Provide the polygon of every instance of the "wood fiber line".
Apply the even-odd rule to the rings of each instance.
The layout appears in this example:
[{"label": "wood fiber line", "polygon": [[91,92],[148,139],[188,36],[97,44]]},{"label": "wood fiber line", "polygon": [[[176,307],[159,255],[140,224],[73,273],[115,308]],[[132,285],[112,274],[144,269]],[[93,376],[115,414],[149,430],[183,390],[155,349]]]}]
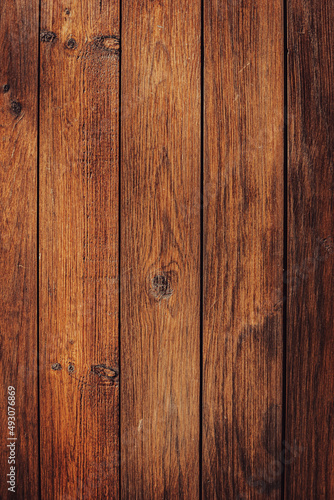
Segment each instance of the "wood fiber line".
[{"label": "wood fiber line", "polygon": [[40,380],[41,414],[41,468],[42,498],[69,499],[113,499],[119,496],[119,385],[118,350],[118,245],[119,77],[120,42],[119,35],[119,1],[73,0],[66,4],[58,0],[42,2],[40,44],[41,58],[40,77]]},{"label": "wood fiber line", "polygon": [[284,102],[283,13],[281,0],[252,0],[232,1],[204,0],[204,177],[203,200],[204,221],[203,374],[203,499],[241,499],[280,498],[282,470],[282,354],[283,332],[283,221],[284,135],[283,122]]},{"label": "wood fiber line", "polygon": [[[11,1],[3,0],[0,6],[0,39],[1,53],[0,76],[0,300],[0,396],[1,403],[0,422],[1,439],[0,456],[1,479],[0,484],[0,498],[38,498],[38,394],[37,371],[37,116],[38,94],[38,2],[22,0]],[[14,436],[10,436],[8,428],[8,386],[15,386],[15,416]],[[8,491],[10,466],[15,466],[16,483],[15,493]],[[7,462],[11,451],[7,446],[12,443],[16,443],[12,447],[15,457],[15,464]],[[6,438],[15,437],[13,441]]]},{"label": "wood fiber line", "polygon": [[333,307],[334,285],[334,219],[333,204],[334,182],[333,163],[334,141],[334,30],[334,5],[328,0],[291,0],[288,4],[288,233],[288,272],[286,278],[288,294],[287,321],[287,424],[286,439],[292,449],[286,471],[286,498],[332,499],[334,495],[334,379],[333,370],[334,348],[334,311]]},{"label": "wood fiber line", "polygon": [[161,499],[195,499],[199,497],[199,400],[200,378],[200,112],[201,28],[200,1],[188,2],[184,0],[169,2],[141,0],[122,2],[122,71],[121,210],[121,326],[121,356],[122,378],[121,405],[121,498]]}]

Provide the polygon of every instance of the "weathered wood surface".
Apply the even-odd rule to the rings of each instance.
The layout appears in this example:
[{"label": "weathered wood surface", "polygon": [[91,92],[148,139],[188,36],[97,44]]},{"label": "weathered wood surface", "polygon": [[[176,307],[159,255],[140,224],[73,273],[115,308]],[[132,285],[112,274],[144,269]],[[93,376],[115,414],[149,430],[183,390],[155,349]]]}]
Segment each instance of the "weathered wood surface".
[{"label": "weathered wood surface", "polygon": [[[0,399],[1,403],[0,420],[1,439],[0,456],[0,498],[38,498],[38,403],[37,360],[37,121],[38,99],[38,2],[34,0],[3,0],[0,5],[0,40],[1,52],[0,75],[0,283]],[[8,427],[8,386],[15,386],[15,422],[14,436],[9,435]],[[11,465],[15,466],[16,484],[15,493],[9,492],[7,480]],[[10,449],[6,445],[15,442],[15,464],[8,463]],[[15,441],[8,440],[7,437],[14,437]]]},{"label": "weathered wood surface", "polygon": [[121,388],[121,498],[199,498],[200,299],[200,106],[201,32],[200,1],[196,0],[190,4],[185,0],[174,2],[127,0],[122,2],[121,187]]},{"label": "weathered wood surface", "polygon": [[288,4],[288,265],[286,280],[288,293],[287,324],[287,396],[286,441],[293,447],[291,461],[286,470],[286,498],[330,499],[334,497],[334,312],[333,304],[334,288],[334,218],[333,205],[334,181],[333,162],[334,140],[334,30],[334,7],[331,1],[291,0]]},{"label": "weathered wood surface", "polygon": [[203,384],[203,498],[229,499],[236,498],[280,498],[282,466],[280,462],[282,418],[283,273],[283,174],[284,142],[283,119],[284,99],[283,18],[282,1],[244,0],[240,2],[204,0],[204,172],[203,209],[204,213]]},{"label": "weathered wood surface", "polygon": [[334,252],[333,175],[334,99],[334,5],[328,0],[251,0],[231,1],[95,0],[47,1],[3,0],[0,7],[0,131],[0,393],[1,465],[0,498],[8,498],[8,451],[7,387],[16,388],[16,498],[92,499],[264,499],[334,499],[333,256]]},{"label": "weathered wood surface", "polygon": [[117,498],[119,485],[119,451],[118,300],[118,248],[119,70],[120,45],[119,34],[119,3],[115,0],[107,3],[96,0],[73,1],[68,4],[58,1],[49,0],[42,3],[40,45],[41,54],[40,77],[40,356],[41,472],[42,498]]}]

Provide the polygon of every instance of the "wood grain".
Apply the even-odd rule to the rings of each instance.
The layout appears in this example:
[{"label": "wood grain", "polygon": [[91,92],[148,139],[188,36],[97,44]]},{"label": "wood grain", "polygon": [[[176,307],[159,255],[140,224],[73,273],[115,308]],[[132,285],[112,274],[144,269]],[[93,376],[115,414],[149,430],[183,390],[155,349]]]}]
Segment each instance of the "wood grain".
[{"label": "wood grain", "polygon": [[333,162],[334,140],[334,31],[334,3],[327,1],[292,0],[288,5],[288,114],[289,118],[288,127],[288,273],[286,278],[288,293],[287,356],[287,441],[292,449],[286,471],[286,498],[299,498],[302,493],[303,498],[334,499],[334,377],[333,373],[334,343],[333,329],[334,325],[333,297],[334,293],[334,222],[333,201],[334,183]]},{"label": "wood grain", "polygon": [[40,370],[41,418],[41,468],[42,498],[117,499],[119,486],[119,459],[118,306],[118,193],[119,123],[118,119],[120,42],[119,37],[119,5],[117,1],[105,2],[94,0],[64,2],[49,0],[42,3],[40,45],[41,55],[40,102]]},{"label": "wood grain", "polygon": [[[38,56],[38,2],[22,0],[11,1],[3,0],[0,6],[0,35],[1,53],[0,76],[0,299],[0,393],[1,406],[0,423],[1,436],[0,459],[1,478],[0,483],[0,498],[38,498],[38,395],[37,370],[37,161]],[[7,413],[8,386],[15,386],[15,456],[16,487],[14,493],[8,492],[9,456],[9,437]]]},{"label": "wood grain", "polygon": [[284,99],[283,20],[282,1],[243,0],[239,2],[211,0],[204,0],[204,183],[203,202],[204,224],[203,397],[203,497],[213,499],[236,499],[279,498],[281,489],[282,369],[283,242],[283,162],[284,142],[283,121]]},{"label": "wood grain", "polygon": [[170,2],[142,0],[124,0],[122,4],[122,34],[121,205],[121,365],[122,379],[121,402],[121,497],[146,499],[183,498],[196,499],[199,495],[199,399],[200,377],[200,95],[201,36],[200,2],[196,0],[190,4],[185,0]]}]

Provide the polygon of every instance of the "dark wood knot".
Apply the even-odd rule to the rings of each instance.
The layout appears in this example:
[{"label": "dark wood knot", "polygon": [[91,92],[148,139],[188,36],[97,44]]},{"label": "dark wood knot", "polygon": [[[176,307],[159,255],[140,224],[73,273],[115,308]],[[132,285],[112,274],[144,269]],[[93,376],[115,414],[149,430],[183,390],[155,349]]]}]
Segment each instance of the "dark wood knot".
[{"label": "dark wood knot", "polygon": [[70,374],[74,373],[75,369],[74,364],[72,363],[70,363],[68,367],[68,371]]},{"label": "dark wood knot", "polygon": [[92,373],[93,373],[102,379],[102,381],[109,382],[117,382],[118,380],[118,371],[115,367],[110,367],[104,364],[100,364],[96,365],[92,365],[91,368]]},{"label": "dark wood knot", "polygon": [[56,38],[57,38],[55,33],[51,31],[44,30],[40,32],[40,41],[48,43],[50,43],[56,40]]},{"label": "dark wood knot", "polygon": [[120,40],[119,36],[115,35],[101,35],[94,38],[93,42],[96,48],[100,49],[111,54],[119,55],[120,51]]},{"label": "dark wood knot", "polygon": [[77,47],[77,43],[75,39],[73,38],[69,38],[66,43],[65,45],[67,48],[72,50],[76,48]]},{"label": "dark wood knot", "polygon": [[52,366],[52,370],[58,371],[56,370],[61,370],[62,368],[61,364],[57,362],[58,363],[53,363]]},{"label": "dark wood knot", "polygon": [[154,276],[153,276],[151,284],[151,294],[158,300],[165,298],[169,298],[173,294],[173,290],[171,286],[170,277],[168,272],[160,272]]},{"label": "dark wood knot", "polygon": [[16,101],[12,101],[11,104],[11,110],[12,112],[16,117],[19,116],[22,110],[22,107],[20,103]]}]

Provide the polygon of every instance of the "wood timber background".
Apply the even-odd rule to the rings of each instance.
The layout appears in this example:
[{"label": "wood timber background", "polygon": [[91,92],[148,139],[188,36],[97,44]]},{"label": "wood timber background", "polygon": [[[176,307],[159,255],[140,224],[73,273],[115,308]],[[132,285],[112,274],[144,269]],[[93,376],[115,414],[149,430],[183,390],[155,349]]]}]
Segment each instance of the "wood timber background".
[{"label": "wood timber background", "polygon": [[[329,0],[47,0],[2,0],[0,7],[0,128],[1,189],[0,194],[0,393],[1,399],[0,498],[41,499],[329,499],[334,499],[334,167],[334,4]],[[8,386],[16,387],[16,495],[8,492]]]}]

